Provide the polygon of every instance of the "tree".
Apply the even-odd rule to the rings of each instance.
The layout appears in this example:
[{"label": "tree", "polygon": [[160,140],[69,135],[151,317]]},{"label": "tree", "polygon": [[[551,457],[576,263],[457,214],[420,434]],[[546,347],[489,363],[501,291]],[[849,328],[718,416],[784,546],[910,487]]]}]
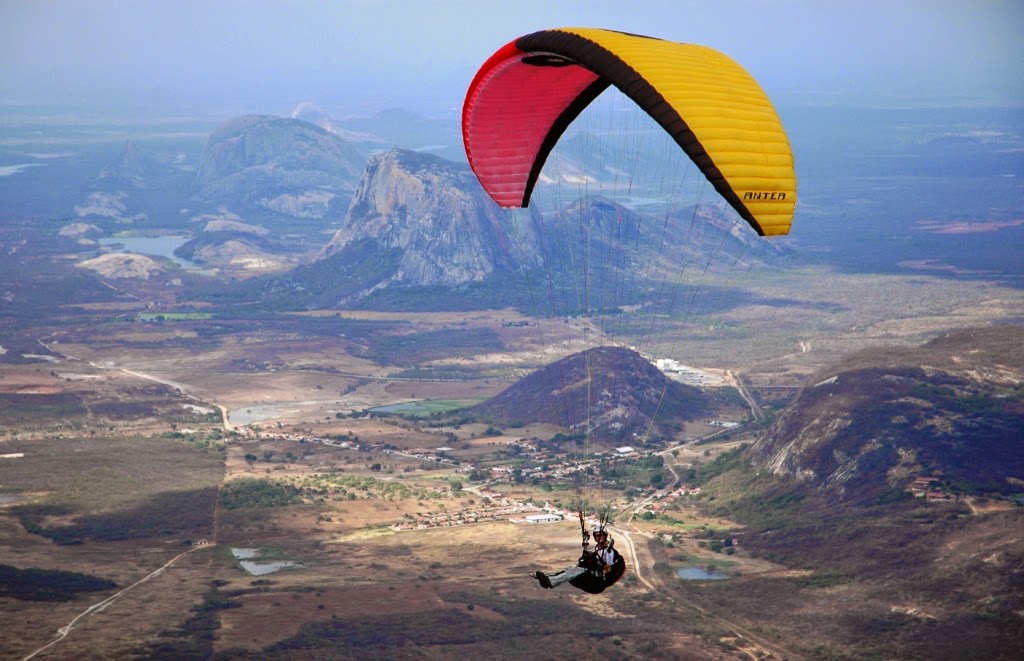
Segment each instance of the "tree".
[{"label": "tree", "polygon": [[249,453],[244,455],[244,459],[249,466],[251,471],[253,466],[258,459],[256,455]]},{"label": "tree", "polygon": [[460,481],[451,481],[451,491],[454,495],[462,492],[463,486]]}]

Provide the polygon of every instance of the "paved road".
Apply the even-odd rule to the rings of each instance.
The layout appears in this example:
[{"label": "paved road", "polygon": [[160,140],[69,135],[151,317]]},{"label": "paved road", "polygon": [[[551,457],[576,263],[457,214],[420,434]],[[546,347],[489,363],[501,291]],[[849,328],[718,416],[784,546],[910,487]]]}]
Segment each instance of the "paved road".
[{"label": "paved road", "polygon": [[734,384],[739,393],[747,403],[751,410],[754,420],[760,422],[765,418],[765,415],[757,403],[755,399],[749,391],[738,374],[734,374],[731,370],[727,370],[728,377]]}]

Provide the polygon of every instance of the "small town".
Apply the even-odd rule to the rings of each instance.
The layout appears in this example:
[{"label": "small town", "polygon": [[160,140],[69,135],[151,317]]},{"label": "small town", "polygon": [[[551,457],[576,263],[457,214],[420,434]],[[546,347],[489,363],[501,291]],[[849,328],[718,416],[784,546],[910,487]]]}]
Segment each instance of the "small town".
[{"label": "small town", "polygon": [[[506,520],[523,524],[543,524],[575,518],[578,513],[547,502],[540,506],[531,500],[516,499],[493,488],[498,485],[526,481],[573,481],[574,475],[584,472],[599,476],[602,469],[607,470],[628,461],[645,461],[658,456],[661,451],[639,451],[631,446],[620,446],[608,452],[595,452],[585,461],[558,456],[526,438],[506,438],[504,444],[517,447],[516,455],[523,461],[518,465],[478,466],[449,456],[451,447],[399,449],[389,445],[368,445],[352,437],[345,440],[311,434],[283,433],[262,431],[259,436],[265,440],[276,439],[300,443],[313,443],[354,451],[402,457],[423,462],[426,468],[447,466],[470,479],[471,483],[450,489],[476,495],[481,501],[458,511],[433,512],[417,516],[408,514],[390,527],[396,531],[418,530]],[[637,485],[631,494],[636,504],[631,510],[633,515],[658,515],[682,498],[700,496],[701,488],[671,484],[664,487],[652,485]],[[708,426],[731,428],[739,424],[709,419]],[[240,432],[253,433],[249,428],[240,428]]]}]

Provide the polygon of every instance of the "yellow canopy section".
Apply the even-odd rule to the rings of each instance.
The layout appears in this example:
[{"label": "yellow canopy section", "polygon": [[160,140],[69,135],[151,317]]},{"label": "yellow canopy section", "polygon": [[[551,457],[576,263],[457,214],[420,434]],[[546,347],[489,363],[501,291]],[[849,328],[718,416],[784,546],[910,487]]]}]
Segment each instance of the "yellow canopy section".
[{"label": "yellow canopy section", "polygon": [[796,179],[790,143],[772,103],[754,78],[731,58],[711,48],[589,27],[541,31],[514,41],[516,48],[527,53],[547,53],[562,56],[611,82],[661,124],[696,163],[719,192],[762,235],[788,234],[796,202]]}]

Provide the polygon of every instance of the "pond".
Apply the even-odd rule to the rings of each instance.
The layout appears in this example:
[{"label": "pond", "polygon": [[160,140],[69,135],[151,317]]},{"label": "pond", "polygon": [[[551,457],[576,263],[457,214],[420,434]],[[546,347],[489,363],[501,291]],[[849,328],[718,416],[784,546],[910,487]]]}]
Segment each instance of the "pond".
[{"label": "pond", "polygon": [[174,254],[174,250],[183,245],[191,238],[187,236],[158,236],[156,237],[126,237],[102,238],[98,240],[98,244],[112,248],[115,252],[153,255],[170,259],[187,269],[196,269],[200,267],[192,261],[178,257]]},{"label": "pond", "polygon": [[729,578],[728,575],[716,570],[710,570],[700,567],[684,567],[676,570],[677,576],[684,580],[721,580]]},{"label": "pond", "polygon": [[249,560],[242,560],[238,562],[250,575],[259,576],[269,574],[285,569],[295,567],[301,567],[300,563],[293,561],[283,561],[257,562]]},{"label": "pond", "polygon": [[255,548],[245,548],[231,547],[231,554],[239,561],[239,565],[251,575],[257,576],[264,575],[290,568],[303,566],[295,561],[284,560],[278,561],[255,561],[252,559],[260,556],[262,550]]}]

